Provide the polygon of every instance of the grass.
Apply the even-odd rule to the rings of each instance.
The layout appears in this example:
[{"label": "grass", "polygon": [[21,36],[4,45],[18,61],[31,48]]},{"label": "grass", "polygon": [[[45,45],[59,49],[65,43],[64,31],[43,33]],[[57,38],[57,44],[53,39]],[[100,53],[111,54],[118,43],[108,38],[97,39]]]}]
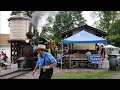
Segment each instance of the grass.
[{"label": "grass", "polygon": [[120,73],[120,71],[103,71],[101,72],[95,72],[89,73],[91,72],[87,73],[89,72],[75,73],[65,73],[61,75],[59,74],[60,75],[55,75],[51,78],[54,79],[105,79],[112,76],[117,74]]}]

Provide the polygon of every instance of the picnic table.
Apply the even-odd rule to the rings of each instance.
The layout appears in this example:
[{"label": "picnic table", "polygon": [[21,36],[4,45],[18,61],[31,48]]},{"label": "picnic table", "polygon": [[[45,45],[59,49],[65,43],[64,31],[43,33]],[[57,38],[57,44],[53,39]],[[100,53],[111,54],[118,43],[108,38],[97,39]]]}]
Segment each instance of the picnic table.
[{"label": "picnic table", "polygon": [[[102,58],[100,54],[93,54],[89,56],[87,56],[84,54],[77,55],[71,54],[69,55],[65,55],[63,58],[63,67],[65,68],[66,67],[73,68],[78,66],[85,67],[86,66],[92,68],[98,68],[98,66],[102,60]],[[73,64],[74,61],[75,64]]]},{"label": "picnic table", "polygon": [[[86,64],[88,61],[87,56],[84,54],[80,54],[79,56],[72,54],[68,55],[65,55],[63,58],[63,59],[64,66],[63,67],[69,66],[69,68],[73,68],[78,66],[80,64]],[[72,65],[72,62],[76,63],[74,64],[76,65]]]}]

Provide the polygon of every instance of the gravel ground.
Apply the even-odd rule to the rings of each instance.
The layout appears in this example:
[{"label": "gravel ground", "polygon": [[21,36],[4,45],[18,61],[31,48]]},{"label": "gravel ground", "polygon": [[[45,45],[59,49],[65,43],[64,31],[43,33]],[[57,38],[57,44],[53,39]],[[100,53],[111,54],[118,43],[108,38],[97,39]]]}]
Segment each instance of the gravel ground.
[{"label": "gravel ground", "polygon": [[[89,73],[94,72],[96,72],[107,71],[109,67],[109,63],[108,60],[105,60],[103,63],[102,68],[95,69],[85,68],[81,68],[67,69],[61,69],[58,67],[54,67],[53,77],[55,75],[64,75],[66,73],[76,73],[87,72],[91,72]],[[14,78],[17,79],[38,79],[39,75],[39,68],[35,73],[34,77],[32,74],[32,72],[26,74],[26,75],[18,77],[19,78]],[[53,79],[53,78],[52,77],[52,79]]]},{"label": "gravel ground", "polygon": [[7,70],[6,70],[1,67],[0,75],[1,75],[15,71],[17,71],[18,70],[17,65],[18,64],[11,64],[11,68],[7,68]]},{"label": "gravel ground", "polygon": [[[108,69],[103,68],[105,69],[84,69],[86,68],[79,69],[75,68],[77,69],[62,69],[62,71],[59,67],[55,67],[54,69],[53,76],[56,75],[64,75],[66,73],[76,73],[87,72],[91,73],[92,72],[96,72],[107,71]],[[14,79],[38,79],[39,75],[39,68],[35,73],[34,77],[32,74],[32,72],[30,72],[24,75],[25,76],[20,76]]]},{"label": "gravel ground", "polygon": [[32,72],[32,71],[28,73],[15,78],[13,79],[38,79],[39,77],[39,70],[37,70],[34,75],[33,77]]},{"label": "gravel ground", "polygon": [[120,73],[116,75],[108,78],[106,79],[120,79]]},{"label": "gravel ground", "polygon": [[[85,68],[81,68],[67,69],[61,69],[58,67],[54,67],[53,77],[55,75],[62,75],[66,73],[76,73],[87,72],[91,72],[89,73],[94,72],[96,72],[107,71],[109,67],[109,61],[107,60],[106,59],[103,63],[102,68],[95,69]],[[39,68],[35,73],[34,77],[32,74],[32,72],[30,72],[22,76],[20,76],[14,79],[38,79],[39,77]],[[10,71],[9,69],[8,71]],[[14,68],[15,70],[15,67]]]}]

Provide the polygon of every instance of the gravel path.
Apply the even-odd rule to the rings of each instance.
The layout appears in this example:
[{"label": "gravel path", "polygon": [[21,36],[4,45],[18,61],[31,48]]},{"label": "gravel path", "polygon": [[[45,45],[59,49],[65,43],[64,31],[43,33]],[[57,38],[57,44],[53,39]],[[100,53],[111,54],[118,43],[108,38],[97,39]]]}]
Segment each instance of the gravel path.
[{"label": "gravel path", "polygon": [[[62,75],[68,73],[76,73],[87,72],[91,72],[89,73],[94,72],[108,71],[106,70],[108,69],[84,69],[86,68],[82,69],[84,68],[80,69],[75,68],[77,69],[63,69],[61,70],[60,68],[56,67],[54,69],[53,76],[56,75]],[[14,79],[38,79],[39,75],[39,68],[35,73],[34,77],[32,74],[32,72],[30,72],[24,75],[25,76],[20,76]]]},{"label": "gravel path", "polygon": [[[61,69],[58,67],[56,67],[54,68],[53,77],[56,75],[60,75],[60,76],[65,74],[68,73],[80,73],[85,72],[89,73],[96,72],[108,71],[109,65],[109,61],[107,60],[105,60],[102,65],[102,69],[98,68],[100,69],[95,69],[85,68],[81,68],[67,69]],[[33,77],[32,72],[29,73],[23,76],[16,78],[17,79],[38,79],[39,75],[39,71],[38,69]],[[117,74],[117,75],[107,78],[108,79],[120,79],[120,74]],[[52,77],[52,79],[53,79],[53,78]]]},{"label": "gravel path", "polygon": [[118,74],[108,78],[106,79],[120,79],[120,73]]},{"label": "gravel path", "polygon": [[[102,69],[101,68],[97,69],[84,68],[80,68],[68,69],[61,69],[58,67],[54,67],[53,77],[55,75],[62,75],[68,73],[76,73],[87,72],[91,72],[89,73],[94,72],[108,71],[109,66],[109,62],[110,61],[106,60],[103,62]],[[34,77],[32,74],[32,72],[30,72],[24,75],[25,76],[20,76],[14,79],[38,79],[39,77],[39,68],[35,73]],[[9,69],[9,71],[10,71],[10,70]]]}]

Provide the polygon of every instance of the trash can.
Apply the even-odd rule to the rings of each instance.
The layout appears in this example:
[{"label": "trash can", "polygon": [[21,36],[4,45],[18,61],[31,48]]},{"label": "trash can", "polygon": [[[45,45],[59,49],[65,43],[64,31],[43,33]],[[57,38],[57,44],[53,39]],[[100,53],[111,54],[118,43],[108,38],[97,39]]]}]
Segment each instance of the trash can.
[{"label": "trash can", "polygon": [[116,70],[114,71],[120,70],[120,54],[113,54],[108,56],[110,57],[108,58],[110,67],[108,68],[111,70]]}]

